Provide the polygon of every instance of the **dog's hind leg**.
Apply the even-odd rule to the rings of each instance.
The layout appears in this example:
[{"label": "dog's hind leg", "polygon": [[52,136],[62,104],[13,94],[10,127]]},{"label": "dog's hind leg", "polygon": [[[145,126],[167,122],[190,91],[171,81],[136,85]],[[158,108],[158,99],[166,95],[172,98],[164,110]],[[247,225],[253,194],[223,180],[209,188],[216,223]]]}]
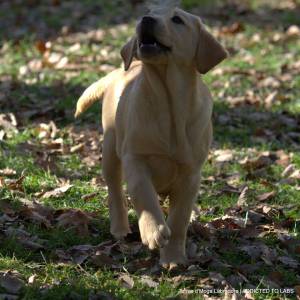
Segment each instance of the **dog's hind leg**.
[{"label": "dog's hind leg", "polygon": [[116,146],[115,133],[113,129],[108,129],[104,135],[102,158],[102,165],[104,178],[108,187],[108,199],[110,218],[110,231],[113,236],[118,239],[126,236],[130,231],[128,219],[127,203],[122,187],[122,174],[121,163],[116,153]]}]

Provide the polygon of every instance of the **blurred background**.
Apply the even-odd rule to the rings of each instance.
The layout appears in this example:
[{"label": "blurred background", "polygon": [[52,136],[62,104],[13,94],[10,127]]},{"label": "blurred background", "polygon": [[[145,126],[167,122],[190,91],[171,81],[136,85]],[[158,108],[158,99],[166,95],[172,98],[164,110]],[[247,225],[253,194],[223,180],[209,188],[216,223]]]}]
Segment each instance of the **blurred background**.
[{"label": "blurred background", "polygon": [[[145,2],[141,0],[117,1],[91,0],[80,1],[44,0],[2,0],[0,4],[0,41],[1,45],[0,70],[1,89],[0,104],[1,110],[17,109],[20,113],[32,106],[43,111],[50,101],[59,114],[70,117],[75,99],[88,84],[120,65],[119,49],[133,33],[136,19],[146,12]],[[261,104],[265,100],[279,102],[293,110],[299,110],[299,103],[293,95],[293,103],[289,103],[292,97],[290,90],[300,80],[288,78],[298,68],[299,54],[299,16],[300,10],[299,1],[295,0],[272,1],[256,0],[235,1],[231,0],[183,0],[181,6],[189,11],[202,17],[213,33],[227,48],[232,56],[220,69],[216,69],[212,74],[219,72],[224,75],[214,83],[214,91],[222,101],[237,102],[249,101]],[[280,88],[277,96],[267,98],[271,94],[269,87]],[[253,87],[258,81],[261,87],[258,92]],[[230,85],[231,89],[218,89],[225,85]],[[217,79],[208,74],[208,81]],[[243,83],[239,81],[239,76],[243,76]],[[282,78],[272,76],[278,73]],[[223,71],[229,68],[236,70],[230,71]],[[253,74],[245,77],[244,73]],[[230,76],[230,83],[225,79]]]}]

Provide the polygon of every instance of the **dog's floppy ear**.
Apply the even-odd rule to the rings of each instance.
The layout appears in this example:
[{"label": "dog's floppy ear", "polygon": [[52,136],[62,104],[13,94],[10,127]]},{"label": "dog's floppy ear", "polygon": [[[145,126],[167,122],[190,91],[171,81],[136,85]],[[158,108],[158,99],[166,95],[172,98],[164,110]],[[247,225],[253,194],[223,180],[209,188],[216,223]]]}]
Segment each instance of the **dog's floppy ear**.
[{"label": "dog's floppy ear", "polygon": [[121,52],[121,56],[123,60],[124,64],[125,71],[127,71],[128,70],[130,66],[134,56],[136,56],[137,46],[137,41],[136,37],[133,37],[122,47]]},{"label": "dog's floppy ear", "polygon": [[206,73],[223,60],[228,56],[227,52],[224,48],[207,30],[202,22],[200,20],[199,25],[199,32],[198,45],[196,55],[196,67],[198,71],[202,74]]}]

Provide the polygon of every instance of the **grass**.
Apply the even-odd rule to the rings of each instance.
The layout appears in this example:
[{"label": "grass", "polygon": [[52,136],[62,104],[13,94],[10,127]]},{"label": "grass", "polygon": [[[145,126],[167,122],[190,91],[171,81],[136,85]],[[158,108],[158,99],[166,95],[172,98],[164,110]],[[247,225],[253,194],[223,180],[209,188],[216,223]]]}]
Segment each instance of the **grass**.
[{"label": "grass", "polygon": [[[43,205],[56,209],[76,208],[96,214],[101,217],[93,223],[93,235],[80,236],[74,231],[56,227],[48,229],[32,222],[25,222],[23,226],[30,235],[47,241],[45,249],[37,251],[25,251],[16,236],[5,237],[0,222],[0,270],[17,270],[25,282],[34,273],[36,278],[33,284],[25,284],[20,293],[21,299],[88,299],[94,293],[104,292],[118,299],[164,299],[178,296],[180,288],[201,288],[199,280],[207,277],[214,268],[203,268],[196,271],[196,279],[184,280],[178,285],[174,284],[174,274],[164,271],[159,275],[151,275],[159,284],[156,288],[151,288],[142,283],[138,269],[130,273],[135,282],[132,289],[125,288],[118,279],[119,270],[95,266],[87,262],[80,265],[59,262],[55,254],[56,249],[66,250],[75,245],[91,244],[95,245],[110,239],[106,187],[102,184],[95,185],[91,182],[101,174],[101,165],[96,162],[91,166],[83,162],[83,156],[79,153],[54,155],[55,171],[40,166],[36,159],[42,155],[43,149],[27,150],[24,146],[28,141],[41,146],[37,124],[54,120],[60,130],[57,137],[63,137],[65,146],[76,144],[71,133],[74,126],[77,131],[75,138],[82,134],[87,125],[93,130],[99,122],[100,107],[95,106],[80,120],[73,120],[73,113],[76,100],[84,88],[122,62],[117,52],[134,30],[134,21],[124,16],[129,25],[123,29],[114,18],[122,8],[119,4],[104,4],[101,0],[90,4],[99,6],[99,17],[92,25],[103,30],[104,38],[95,43],[87,38],[81,42],[76,32],[80,32],[85,22],[80,19],[72,32],[58,40],[52,32],[46,32],[45,37],[52,40],[51,52],[64,53],[78,40],[81,48],[68,56],[68,65],[74,64],[80,71],[48,67],[20,73],[20,68],[35,59],[43,59],[44,54],[37,49],[35,44],[39,37],[27,30],[17,40],[6,33],[1,41],[0,75],[1,83],[0,90],[6,97],[0,101],[1,112],[15,112],[20,121],[19,132],[0,142],[0,169],[10,168],[16,171],[15,179],[24,171],[26,176],[22,186],[24,192],[21,196],[8,188],[0,188],[0,202],[9,201],[16,210],[21,206],[20,198],[35,199],[35,193],[57,187],[60,181],[68,181],[74,186],[61,197],[44,199]],[[286,216],[295,220],[295,226],[289,229],[289,234],[299,239],[300,193],[296,185],[280,182],[284,167],[274,164],[268,167],[264,176],[250,177],[239,161],[249,155],[249,148],[255,148],[258,152],[283,150],[292,154],[291,163],[300,169],[299,136],[295,138],[295,142],[284,138],[287,134],[299,130],[300,98],[299,85],[300,77],[296,72],[287,80],[283,79],[278,90],[285,100],[278,101],[268,110],[264,106],[246,105],[230,107],[229,98],[243,96],[250,90],[262,100],[275,90],[272,86],[260,86],[259,74],[263,73],[263,78],[276,77],[282,80],[284,66],[290,66],[300,58],[300,42],[294,39],[276,43],[269,43],[275,33],[284,34],[283,28],[294,22],[294,12],[285,11],[281,19],[281,26],[268,27],[258,26],[245,22],[241,38],[236,35],[223,36],[222,40],[228,48],[239,48],[238,52],[222,64],[221,68],[240,70],[235,74],[226,70],[221,76],[215,71],[203,77],[211,89],[215,100],[214,121],[214,149],[232,149],[236,154],[232,162],[219,165],[212,157],[203,168],[203,190],[197,202],[204,211],[214,207],[218,208],[211,214],[203,215],[199,219],[204,223],[225,215],[228,209],[235,206],[239,195],[222,192],[227,183],[221,177],[236,173],[240,175],[236,183],[239,186],[246,185],[250,188],[249,205],[256,205],[256,196],[276,189],[276,196],[270,200],[269,205],[294,206],[286,210]],[[256,285],[273,270],[283,274],[283,285],[289,287],[299,285],[299,272],[277,263],[274,267],[266,266],[249,279]],[[256,264],[249,256],[234,250],[220,253],[219,259],[237,268],[240,264]],[[44,22],[58,32],[70,16],[65,9],[54,8],[60,14],[45,17]],[[281,252],[278,239],[267,236],[260,240]],[[272,132],[271,137],[260,140],[256,136],[261,128]],[[198,1],[184,1],[184,7],[191,9],[198,5]],[[259,112],[268,117],[257,121],[251,117]],[[226,277],[232,272],[226,267],[217,271]],[[256,32],[261,38],[259,42],[251,43],[251,39]],[[150,254],[145,250],[138,258],[153,256],[157,258],[157,254]],[[87,201],[81,197],[92,192],[98,193]],[[11,14],[23,13],[22,9],[14,6]],[[255,70],[252,75],[243,75],[243,71]],[[201,299],[200,295],[190,295],[188,299]],[[208,22],[216,29],[216,19]],[[40,113],[45,106],[50,106],[48,111]],[[108,70],[98,67],[108,63]],[[239,239],[233,237],[233,243],[240,244]],[[18,227],[21,223],[11,223],[11,227]],[[131,221],[136,225],[136,218],[133,214]],[[256,295],[256,299],[265,299],[263,295]],[[254,62],[248,61],[247,56],[254,58]],[[196,239],[199,248],[203,243]],[[222,115],[226,120],[224,125],[221,120]],[[298,123],[291,123],[281,116]],[[124,255],[124,267],[128,263]],[[0,287],[0,294],[6,291]],[[269,294],[269,298],[276,297]],[[294,258],[299,260],[299,255]]]}]

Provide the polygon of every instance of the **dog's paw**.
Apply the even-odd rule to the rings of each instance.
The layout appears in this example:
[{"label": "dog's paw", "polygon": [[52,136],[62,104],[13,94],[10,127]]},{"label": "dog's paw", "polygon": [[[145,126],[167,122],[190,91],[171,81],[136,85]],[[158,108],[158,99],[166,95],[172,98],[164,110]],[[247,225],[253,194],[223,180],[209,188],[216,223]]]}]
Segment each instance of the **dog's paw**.
[{"label": "dog's paw", "polygon": [[184,248],[177,245],[174,245],[170,242],[167,246],[161,249],[160,250],[160,264],[165,268],[169,269],[169,270],[174,268],[178,266],[183,266],[187,265],[188,261],[185,254]]},{"label": "dog's paw", "polygon": [[131,231],[128,222],[124,223],[120,224],[122,223],[115,224],[111,223],[110,230],[111,234],[113,235],[115,239],[119,240],[127,236]]},{"label": "dog's paw", "polygon": [[167,223],[162,224],[158,224],[155,219],[151,216],[145,216],[145,215],[140,217],[139,222],[139,226],[141,238],[143,244],[149,247],[150,250],[163,247],[167,245],[170,237],[171,236],[171,232],[169,228],[166,224]]}]

